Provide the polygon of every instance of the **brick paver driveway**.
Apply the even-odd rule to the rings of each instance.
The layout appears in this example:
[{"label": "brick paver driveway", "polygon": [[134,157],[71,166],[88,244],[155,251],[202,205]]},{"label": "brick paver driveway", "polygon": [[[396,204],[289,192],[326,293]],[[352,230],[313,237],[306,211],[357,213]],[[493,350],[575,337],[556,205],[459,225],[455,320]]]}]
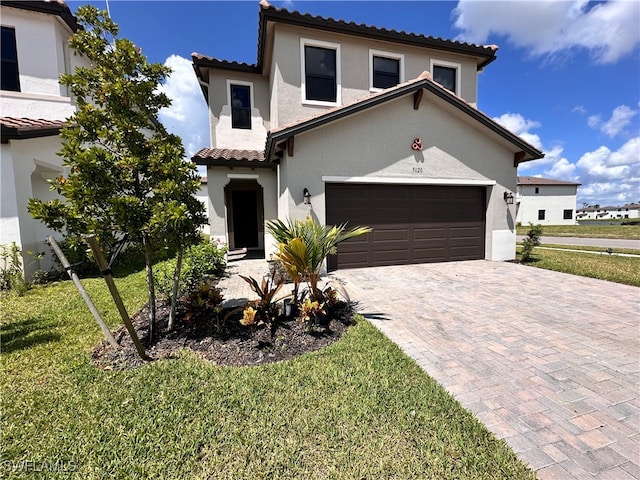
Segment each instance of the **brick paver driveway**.
[{"label": "brick paver driveway", "polygon": [[342,270],[333,274],[345,284],[349,293],[360,305],[360,311],[438,381],[536,470],[540,479],[594,478],[625,480],[640,477],[640,289],[627,286],[508,263],[473,261],[452,263]]}]

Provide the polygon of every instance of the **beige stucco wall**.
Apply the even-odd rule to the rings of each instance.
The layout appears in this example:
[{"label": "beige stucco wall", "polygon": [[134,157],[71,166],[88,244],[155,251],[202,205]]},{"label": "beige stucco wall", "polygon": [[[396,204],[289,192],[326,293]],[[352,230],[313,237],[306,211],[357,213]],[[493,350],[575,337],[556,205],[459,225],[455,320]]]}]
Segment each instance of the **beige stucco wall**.
[{"label": "beige stucco wall", "polygon": [[271,103],[272,127],[285,125],[300,119],[320,113],[330,107],[303,104],[301,88],[301,38],[340,44],[341,50],[341,88],[342,106],[370,95],[369,84],[369,49],[404,54],[405,76],[406,81],[417,78],[422,72],[430,70],[431,60],[445,61],[460,64],[461,76],[461,96],[471,103],[477,102],[477,74],[475,60],[468,57],[388,42],[378,41],[285,25],[275,25],[273,64],[278,68],[272,70],[272,95],[276,95],[278,101]]},{"label": "beige stucco wall", "polygon": [[[227,207],[225,199],[225,188],[232,180],[254,180],[263,188],[264,222],[278,217],[278,196],[276,170],[269,168],[210,167],[207,171],[208,183],[207,182],[208,196],[209,232],[212,238],[228,244],[227,213]],[[274,242],[265,233],[264,245],[265,249]]]},{"label": "beige stucco wall", "polygon": [[[220,148],[259,150],[263,150],[267,132],[270,127],[270,120],[269,83],[268,79],[260,75],[241,72],[217,71],[209,71],[209,105],[212,146]],[[228,100],[229,96],[229,82],[250,83],[252,87],[253,104],[252,113],[252,129],[235,129],[231,127],[231,107]]]},{"label": "beige stucco wall", "polygon": [[[493,260],[513,259],[515,255],[515,205],[507,206],[503,199],[504,191],[514,192],[516,187],[516,170],[513,166],[513,148],[483,127],[447,104],[425,92],[420,108],[414,111],[412,94],[295,137],[294,157],[284,157],[280,170],[281,184],[279,206],[282,218],[284,212],[294,218],[304,218],[309,213],[321,222],[325,222],[325,181],[369,181],[403,183],[436,184],[484,185],[487,189],[485,258]],[[311,206],[303,204],[302,191],[306,186],[312,195]],[[421,152],[412,151],[411,146],[415,138],[420,138],[424,147]]]}]

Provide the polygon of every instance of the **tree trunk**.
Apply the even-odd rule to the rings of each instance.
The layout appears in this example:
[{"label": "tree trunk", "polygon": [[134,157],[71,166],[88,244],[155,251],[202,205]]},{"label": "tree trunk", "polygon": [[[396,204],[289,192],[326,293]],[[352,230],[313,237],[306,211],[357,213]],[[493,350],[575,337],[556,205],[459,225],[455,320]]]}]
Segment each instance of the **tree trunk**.
[{"label": "tree trunk", "polygon": [[153,344],[156,326],[156,305],[155,284],[153,275],[152,260],[151,246],[147,235],[143,235],[143,242],[145,253],[146,274],[147,278],[148,290],[149,325],[148,334],[148,345]]},{"label": "tree trunk", "polygon": [[181,246],[178,252],[177,261],[176,267],[174,272],[173,285],[171,297],[170,302],[171,304],[168,324],[168,328],[170,331],[174,329],[177,302],[179,289],[179,285],[182,267],[184,250],[184,246]]},{"label": "tree trunk", "polygon": [[85,238],[89,244],[94,255],[95,260],[99,267],[122,319],[124,324],[127,329],[139,355],[144,360],[150,360],[145,351],[138,337],[122,300],[120,296],[112,276],[111,272],[103,255],[97,240],[94,236],[89,236]]}]

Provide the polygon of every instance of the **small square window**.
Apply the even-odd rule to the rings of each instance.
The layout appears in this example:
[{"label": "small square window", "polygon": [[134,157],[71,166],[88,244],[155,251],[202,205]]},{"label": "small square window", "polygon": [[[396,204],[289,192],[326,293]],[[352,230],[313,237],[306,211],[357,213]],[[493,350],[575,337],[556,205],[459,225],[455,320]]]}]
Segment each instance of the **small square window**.
[{"label": "small square window", "polygon": [[16,41],[16,33],[14,28],[1,26],[1,82],[0,89],[20,92],[20,87],[17,50]]},{"label": "small square window", "polygon": [[573,218],[573,210],[569,209],[565,209],[563,212],[563,217],[565,220],[569,220]]},{"label": "small square window", "polygon": [[230,84],[232,128],[245,129],[251,129],[251,95],[250,86],[246,85],[242,85]]},{"label": "small square window", "polygon": [[545,210],[538,210],[538,220],[545,220]]},{"label": "small square window", "polygon": [[434,81],[440,84],[452,92],[457,93],[456,89],[457,81],[457,69],[450,67],[438,65],[433,65],[433,77]]},{"label": "small square window", "polygon": [[378,56],[373,56],[373,87],[383,89],[392,87],[398,85],[400,82],[400,60]]}]

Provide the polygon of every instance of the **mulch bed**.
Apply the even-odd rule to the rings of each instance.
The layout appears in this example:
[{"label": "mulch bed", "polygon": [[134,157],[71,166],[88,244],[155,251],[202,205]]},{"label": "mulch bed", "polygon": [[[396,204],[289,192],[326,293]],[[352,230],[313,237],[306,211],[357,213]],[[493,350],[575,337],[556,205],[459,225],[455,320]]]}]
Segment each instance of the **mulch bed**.
[{"label": "mulch bed", "polygon": [[[263,325],[251,327],[241,326],[242,311],[230,316],[222,326],[218,325],[214,316],[208,319],[201,319],[196,323],[189,323],[181,320],[181,309],[178,310],[176,326],[172,332],[167,329],[169,310],[168,305],[160,305],[157,309],[157,323],[154,343],[148,346],[148,307],[143,308],[132,317],[132,323],[151,361],[175,357],[181,349],[189,349],[202,358],[216,365],[233,366],[255,366],[288,359],[323,348],[339,339],[351,323],[353,311],[347,306],[342,304],[325,327],[310,327],[294,319],[286,319],[279,326],[272,340],[269,329]],[[95,347],[92,353],[93,362],[97,367],[107,370],[123,370],[139,367],[149,362],[141,359],[127,331],[123,325],[114,335],[121,348],[115,350],[106,340]],[[224,318],[224,310],[217,318]]]}]

